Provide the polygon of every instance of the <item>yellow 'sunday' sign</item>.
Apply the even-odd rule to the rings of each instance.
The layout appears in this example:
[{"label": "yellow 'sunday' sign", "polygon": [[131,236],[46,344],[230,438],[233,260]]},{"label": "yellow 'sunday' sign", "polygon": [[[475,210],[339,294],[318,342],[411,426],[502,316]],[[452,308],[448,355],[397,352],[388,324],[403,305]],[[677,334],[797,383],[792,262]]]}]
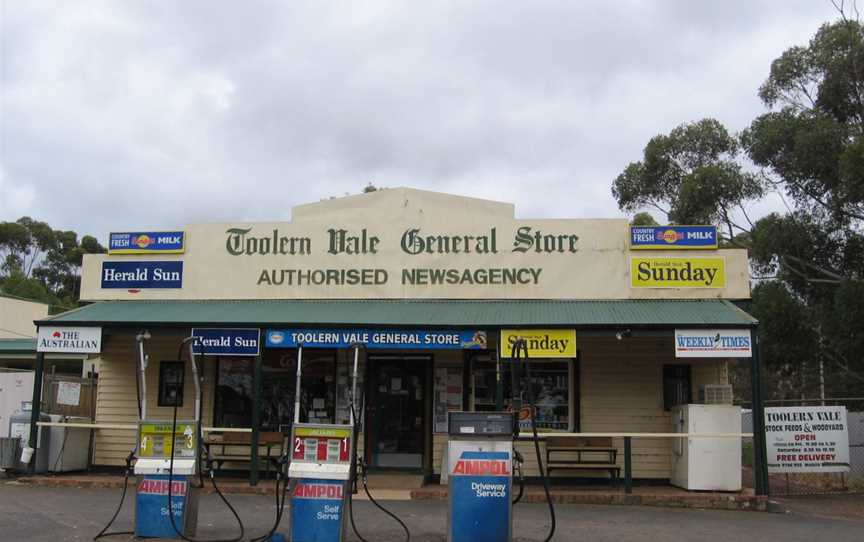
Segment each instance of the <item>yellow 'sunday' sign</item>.
[{"label": "yellow 'sunday' sign", "polygon": [[520,338],[525,339],[527,345],[529,358],[569,358],[576,357],[576,333],[574,329],[501,329],[500,358],[510,358],[514,343]]},{"label": "yellow 'sunday' sign", "polygon": [[726,283],[725,259],[716,257],[703,258],[649,257],[632,257],[630,269],[632,287],[665,288],[724,288]]}]

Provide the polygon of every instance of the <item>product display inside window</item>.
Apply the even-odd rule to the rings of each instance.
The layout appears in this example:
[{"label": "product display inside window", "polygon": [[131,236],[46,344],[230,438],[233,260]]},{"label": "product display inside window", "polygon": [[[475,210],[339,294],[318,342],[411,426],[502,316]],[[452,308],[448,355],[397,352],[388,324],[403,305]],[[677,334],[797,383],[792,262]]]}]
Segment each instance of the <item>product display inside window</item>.
[{"label": "product display inside window", "polygon": [[[571,359],[553,360],[531,361],[531,382],[537,413],[536,423],[538,428],[549,431],[570,431],[570,377]],[[490,411],[496,409],[496,363],[486,356],[473,359],[472,366],[471,409],[477,411]],[[501,360],[501,376],[503,391],[503,408],[510,410],[511,387],[510,360]],[[530,428],[530,420],[522,420],[520,424],[524,430]],[[523,405],[527,405],[528,394],[526,388],[523,392]]]},{"label": "product display inside window", "polygon": [[[218,361],[217,384],[215,401],[214,424],[218,427],[251,427],[253,403],[254,357],[220,357]],[[296,349],[266,351],[262,360],[262,394],[261,429],[267,431],[285,430],[293,422],[294,395],[296,368]],[[331,350],[311,351],[305,350],[303,362],[303,375],[300,420],[304,422],[333,423],[336,412],[336,371],[335,352]]]}]

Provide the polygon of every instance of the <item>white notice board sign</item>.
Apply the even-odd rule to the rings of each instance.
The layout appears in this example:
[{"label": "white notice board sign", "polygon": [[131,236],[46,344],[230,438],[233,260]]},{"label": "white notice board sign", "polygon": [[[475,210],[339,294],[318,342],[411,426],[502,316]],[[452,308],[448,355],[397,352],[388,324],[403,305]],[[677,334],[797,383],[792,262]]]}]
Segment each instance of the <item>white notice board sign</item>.
[{"label": "white notice board sign", "polygon": [[57,403],[62,405],[77,406],[80,404],[81,384],[76,382],[61,381],[58,382]]},{"label": "white notice board sign", "polygon": [[850,466],[847,414],[845,406],[820,406],[818,407],[774,407],[765,409],[765,418],[768,473],[802,473],[849,472]]}]

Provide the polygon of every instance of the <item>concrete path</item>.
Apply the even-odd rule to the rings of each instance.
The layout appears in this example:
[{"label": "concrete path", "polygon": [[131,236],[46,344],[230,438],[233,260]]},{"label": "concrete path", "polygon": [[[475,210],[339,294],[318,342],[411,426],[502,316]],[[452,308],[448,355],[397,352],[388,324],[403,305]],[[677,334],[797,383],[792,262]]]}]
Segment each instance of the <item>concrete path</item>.
[{"label": "concrete path", "polygon": [[[715,511],[628,506],[567,505],[557,505],[558,530],[554,540],[561,541],[657,542],[666,540],[733,541],[835,542],[860,541],[864,530],[864,518],[845,519],[800,513],[778,514],[771,513]],[[0,482],[0,539],[14,541],[89,541],[110,517],[116,507],[120,492],[114,489],[47,488]],[[412,532],[412,541],[444,542],[446,538],[446,501],[388,501],[384,504],[405,520]],[[272,498],[260,495],[232,495],[230,498],[247,524],[247,538],[265,532],[273,522],[274,506]],[[225,538],[237,532],[232,517],[215,495],[204,495],[201,500],[198,538]],[[403,541],[402,534],[397,525],[365,500],[355,504],[357,522],[362,534],[371,541]],[[542,541],[549,524],[546,504],[520,504],[515,508],[514,529],[516,539],[522,541]],[[114,527],[119,530],[131,530],[133,501],[129,498]],[[115,537],[107,540],[128,540],[128,537]],[[349,527],[349,541],[356,539]]]}]

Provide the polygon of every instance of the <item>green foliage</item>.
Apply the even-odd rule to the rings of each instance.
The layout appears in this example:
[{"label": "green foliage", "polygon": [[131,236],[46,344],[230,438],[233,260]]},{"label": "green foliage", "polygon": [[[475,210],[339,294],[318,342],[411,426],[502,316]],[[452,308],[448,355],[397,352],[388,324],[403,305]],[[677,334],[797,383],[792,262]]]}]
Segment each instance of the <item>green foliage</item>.
[{"label": "green foliage", "polygon": [[761,115],[741,137],[753,162],[767,168],[780,179],[784,188],[795,200],[798,207],[829,212],[831,220],[847,223],[851,220],[864,220],[864,139],[864,28],[856,21],[846,20],[822,25],[807,47],[792,47],[772,64],[769,77],[758,93],[767,107],[780,109]]},{"label": "green foliage", "polygon": [[[747,247],[756,282],[751,310],[759,320],[765,364],[770,373],[771,395],[779,398],[815,396],[819,364],[824,364],[828,393],[860,395],[864,385],[864,28],[841,13],[841,21],[822,25],[807,46],[792,46],[771,64],[769,76],[757,93],[769,111],[757,117],[737,138],[712,118],[680,126],[666,135],[657,135],[646,144],[642,160],[629,164],[613,182],[612,191],[621,209],[632,213],[650,207],[666,212],[672,222],[717,224],[725,235],[721,246]],[[746,206],[770,191],[788,196],[792,205],[786,213],[772,213],[751,223]]]},{"label": "green foliage", "polygon": [[57,298],[50,293],[41,282],[35,279],[26,277],[19,273],[15,273],[9,276],[4,277],[0,283],[3,293],[13,296],[49,304],[53,304],[57,303]]},{"label": "green foliage", "polygon": [[712,118],[679,126],[666,135],[657,135],[645,146],[643,161],[631,163],[614,181],[612,191],[622,210],[633,212],[649,206],[657,208],[668,215],[670,221],[683,224],[726,223],[733,207],[744,201],[756,199],[763,194],[763,189],[756,176],[745,171],[735,160],[739,152],[738,143],[720,123]]},{"label": "green foliage", "polygon": [[[801,373],[811,374],[810,382],[815,382],[812,373],[818,369],[814,362],[818,359],[819,343],[819,335],[813,325],[808,307],[793,295],[786,285],[779,281],[770,281],[758,285],[753,289],[751,312],[760,322],[759,332],[762,343],[763,362],[767,373],[771,375],[771,399],[785,399],[801,397]],[[815,389],[809,389],[806,394],[813,396]]]},{"label": "green foliage", "polygon": [[660,225],[654,218],[650,213],[644,212],[636,213],[631,221],[631,226],[655,226]]},{"label": "green foliage", "polygon": [[7,294],[66,307],[73,307],[77,304],[80,279],[80,271],[83,255],[87,253],[101,253],[106,251],[93,236],[84,236],[79,244],[77,233],[73,231],[53,230],[47,223],[34,220],[29,217],[23,217],[14,222],[0,222],[0,259],[3,263],[0,269],[0,285]]}]

